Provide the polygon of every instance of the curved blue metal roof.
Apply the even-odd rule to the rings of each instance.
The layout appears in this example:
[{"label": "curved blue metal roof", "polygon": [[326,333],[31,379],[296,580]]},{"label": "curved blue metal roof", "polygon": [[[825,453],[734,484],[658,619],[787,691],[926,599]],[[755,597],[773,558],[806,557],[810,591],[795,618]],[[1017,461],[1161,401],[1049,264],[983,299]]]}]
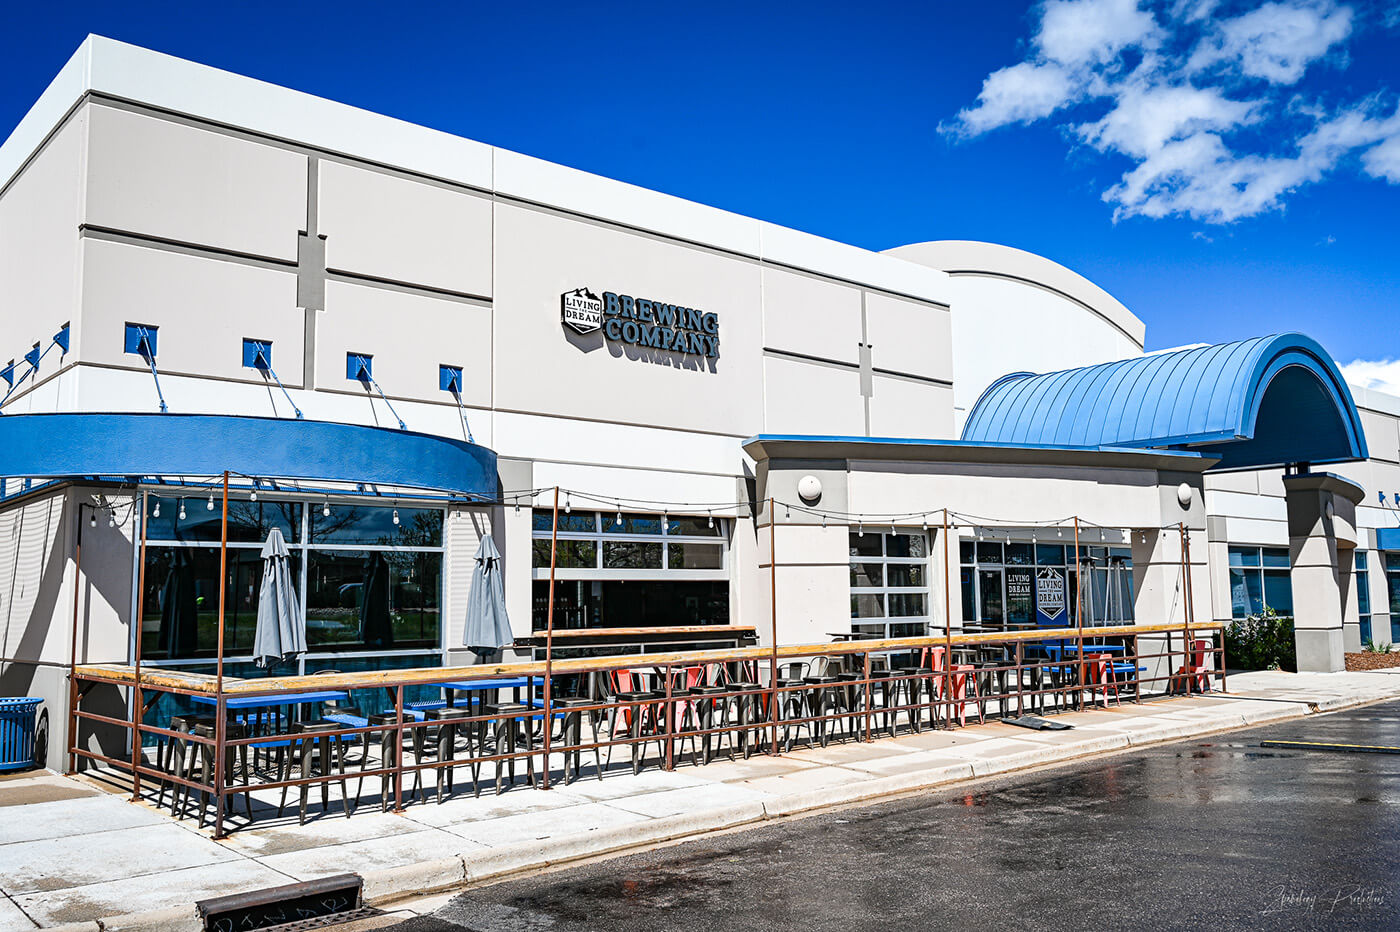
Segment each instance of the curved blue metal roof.
[{"label": "curved blue metal roof", "polygon": [[0,477],[57,479],[98,476],[167,477],[220,475],[225,469],[247,477],[348,482],[445,492],[494,501],[497,491],[497,457],[492,450],[462,440],[401,430],[332,422],[241,416],[137,413],[54,413],[0,415]]},{"label": "curved blue metal roof", "polygon": [[1296,332],[1195,348],[1044,374],[1012,373],[991,384],[976,403],[961,434],[963,442],[1036,444],[1089,447],[1191,448],[1221,459],[1213,469],[1261,468],[1296,463],[1326,463],[1365,459],[1368,454],[1362,426],[1347,385],[1329,354],[1313,340]]}]

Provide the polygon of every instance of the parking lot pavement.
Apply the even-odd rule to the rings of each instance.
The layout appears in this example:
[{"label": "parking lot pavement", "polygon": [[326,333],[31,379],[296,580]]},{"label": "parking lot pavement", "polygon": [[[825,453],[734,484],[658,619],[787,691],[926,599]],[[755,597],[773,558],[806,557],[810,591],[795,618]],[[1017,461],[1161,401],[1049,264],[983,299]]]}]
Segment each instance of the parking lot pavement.
[{"label": "parking lot pavement", "polygon": [[1398,928],[1400,911],[1400,755],[1332,753],[1262,748],[1268,738],[1400,746],[1400,700],[1174,744],[886,803],[835,811],[468,891],[433,913],[403,922],[395,932],[497,932],[501,930],[820,929],[993,928]]}]

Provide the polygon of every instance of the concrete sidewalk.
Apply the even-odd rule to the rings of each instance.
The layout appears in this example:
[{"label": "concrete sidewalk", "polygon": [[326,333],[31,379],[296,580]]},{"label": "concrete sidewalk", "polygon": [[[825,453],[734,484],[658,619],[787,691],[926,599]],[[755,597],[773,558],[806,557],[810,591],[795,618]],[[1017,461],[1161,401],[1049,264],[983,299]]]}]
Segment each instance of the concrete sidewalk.
[{"label": "concrete sidewalk", "polygon": [[595,779],[587,765],[582,780],[543,792],[520,786],[500,796],[461,794],[443,803],[414,803],[403,815],[381,814],[369,803],[348,820],[335,808],[300,827],[291,819],[261,821],[217,843],[191,819],[177,821],[146,803],[130,803],[115,785],[42,773],[0,780],[0,932],[82,923],[88,931],[128,929],[196,929],[193,902],[213,895],[277,885],[343,871],[364,874],[367,901],[380,904],[405,896],[462,886],[566,862],[834,806],[872,800],[945,784],[1399,697],[1400,669],[1365,673],[1313,674],[1255,673],[1230,676],[1228,693],[1090,710],[1056,717],[1075,726],[1067,731],[1035,732],[1000,723],[807,749],[772,759],[765,756]]}]

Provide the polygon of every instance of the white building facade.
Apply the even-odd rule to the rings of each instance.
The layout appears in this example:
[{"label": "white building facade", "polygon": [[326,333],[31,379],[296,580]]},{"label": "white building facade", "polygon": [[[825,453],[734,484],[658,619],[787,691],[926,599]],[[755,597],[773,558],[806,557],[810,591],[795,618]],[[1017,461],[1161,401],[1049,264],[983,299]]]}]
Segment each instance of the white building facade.
[{"label": "white building facade", "polygon": [[[1018,616],[1047,621],[1041,578],[1087,594],[1104,620],[1174,620],[1192,592],[1198,621],[1286,607],[1305,628],[1313,608],[1296,583],[1307,566],[1334,575],[1299,663],[1331,670],[1366,637],[1388,643],[1400,604],[1400,542],[1392,539],[1400,497],[1400,399],[1353,391],[1370,457],[1327,468],[1345,478],[1312,490],[1317,529],[1285,490],[1286,458],[1268,469],[1216,472],[1210,446],[961,443],[963,429],[987,388],[1008,372],[1056,372],[1142,356],[1144,324],[1098,286],[1045,258],[990,244],[936,241],[876,254],[94,36],[83,45],[0,150],[0,317],[12,348],[0,428],[49,413],[107,418],[108,440],[133,416],[214,418],[186,451],[233,472],[229,570],[224,578],[232,674],[247,661],[263,537],[278,526],[292,549],[311,641],[304,670],[471,663],[462,628],[474,558],[485,534],[502,551],[509,613],[522,657],[546,616],[549,509],[562,489],[556,621],[563,630],[725,627],[736,640],[770,638],[775,593],[780,642],[817,642],[849,630],[904,634]],[[214,653],[210,613],[219,596],[217,470],[108,472],[102,464],[31,468],[49,446],[41,429],[27,431],[22,467],[12,445],[0,510],[0,694],[42,694],[61,710],[70,662],[130,662],[140,636],[144,661],[204,668]],[[489,488],[362,482],[354,474],[258,476],[243,465],[246,450],[215,429],[222,418],[286,421],[284,458],[296,459],[300,424],[356,425],[495,453]],[[1190,540],[1192,588],[1182,582],[1182,539]],[[1064,542],[1078,516],[1085,554]],[[413,460],[385,439],[385,460]],[[1309,564],[1316,539],[1327,558]]]}]

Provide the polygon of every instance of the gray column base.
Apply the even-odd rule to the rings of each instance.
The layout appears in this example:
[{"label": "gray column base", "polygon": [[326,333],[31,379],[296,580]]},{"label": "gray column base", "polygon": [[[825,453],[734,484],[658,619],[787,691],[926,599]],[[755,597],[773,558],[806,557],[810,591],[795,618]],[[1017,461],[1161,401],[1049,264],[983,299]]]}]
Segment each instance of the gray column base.
[{"label": "gray column base", "polygon": [[1343,633],[1338,629],[1295,629],[1295,641],[1297,656],[1297,668],[1299,672],[1339,672],[1344,670]]}]

